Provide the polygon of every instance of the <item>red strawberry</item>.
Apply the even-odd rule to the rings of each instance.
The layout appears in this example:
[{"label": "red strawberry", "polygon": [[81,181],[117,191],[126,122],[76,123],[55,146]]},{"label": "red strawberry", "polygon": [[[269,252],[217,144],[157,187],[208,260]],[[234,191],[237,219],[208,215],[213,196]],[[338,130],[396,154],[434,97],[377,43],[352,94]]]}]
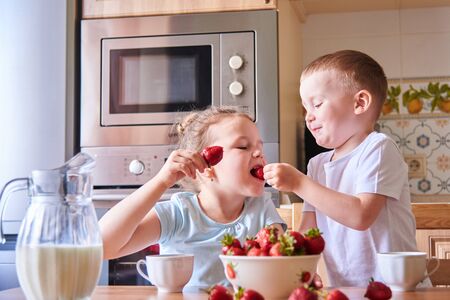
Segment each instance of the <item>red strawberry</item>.
[{"label": "red strawberry", "polygon": [[284,233],[278,237],[278,242],[275,243],[271,248],[269,252],[270,257],[271,256],[289,256],[293,255],[294,251],[294,246],[293,246],[295,242],[294,238],[289,234],[288,233]]},{"label": "red strawberry", "polygon": [[305,271],[301,273],[301,279],[300,277],[301,282],[305,283],[309,282],[310,278],[311,280],[311,276],[310,272],[306,271]]},{"label": "red strawberry", "polygon": [[318,299],[318,295],[314,292],[304,287],[297,287],[299,288],[295,288],[291,293],[288,299],[289,300],[316,300]]},{"label": "red strawberry", "polygon": [[246,255],[246,251],[242,248],[238,247],[232,247],[227,251],[226,255],[243,256],[245,256]]},{"label": "red strawberry", "polygon": [[262,256],[262,250],[259,248],[254,247],[247,251],[247,256]]},{"label": "red strawberry", "polygon": [[308,254],[319,254],[323,251],[325,246],[325,242],[318,228],[311,228],[306,232],[304,236],[305,240],[305,246],[307,255]]},{"label": "red strawberry", "polygon": [[269,256],[283,256],[282,251],[282,247],[280,242],[277,242],[271,247],[269,252]]},{"label": "red strawberry", "polygon": [[337,289],[335,289],[328,293],[326,300],[349,300],[349,299],[344,293]]},{"label": "red strawberry", "polygon": [[225,234],[221,241],[222,246],[223,244],[222,250],[222,254],[227,255],[228,255],[231,248],[242,248],[240,241],[236,238],[229,234]]},{"label": "red strawberry", "polygon": [[247,237],[245,243],[244,241],[244,246],[243,248],[248,252],[250,249],[255,248],[260,248],[260,246],[258,242],[253,238],[251,238]]},{"label": "red strawberry", "polygon": [[235,295],[235,300],[264,300],[264,298],[261,294],[254,290],[250,289],[244,289],[241,287],[239,287],[238,291]]},{"label": "red strawberry", "polygon": [[304,247],[305,242],[305,238],[304,237],[300,232],[296,231],[288,231],[288,232],[294,239],[294,246],[295,250],[299,250],[303,247]]},{"label": "red strawberry", "polygon": [[207,163],[209,167],[213,166],[217,164],[222,160],[223,156],[223,148],[220,146],[209,146],[211,147],[207,147],[202,150],[201,154]]},{"label": "red strawberry", "polygon": [[233,300],[233,296],[231,292],[228,289],[221,285],[216,285],[214,286],[208,290],[208,294],[209,294],[208,300]]},{"label": "red strawberry", "polygon": [[272,227],[263,227],[256,235],[256,239],[255,239],[259,244],[262,250],[264,251],[268,251],[271,246],[277,242],[278,236],[278,231],[276,228]]},{"label": "red strawberry", "polygon": [[251,175],[261,180],[264,180],[264,175],[263,166],[258,166],[250,170]]},{"label": "red strawberry", "polygon": [[228,263],[226,266],[226,270],[227,276],[230,278],[228,279],[232,279],[236,278],[236,273],[234,267],[232,263]]},{"label": "red strawberry", "polygon": [[374,281],[372,277],[367,287],[367,288],[365,295],[363,296],[372,300],[386,300],[391,298],[392,296],[392,292],[390,288],[382,282]]}]

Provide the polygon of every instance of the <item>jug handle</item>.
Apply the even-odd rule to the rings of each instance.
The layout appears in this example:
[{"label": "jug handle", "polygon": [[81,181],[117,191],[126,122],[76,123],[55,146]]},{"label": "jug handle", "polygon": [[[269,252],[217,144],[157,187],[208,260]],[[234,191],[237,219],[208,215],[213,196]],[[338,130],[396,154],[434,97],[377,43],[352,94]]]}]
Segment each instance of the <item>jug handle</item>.
[{"label": "jug handle", "polygon": [[[27,189],[28,187],[29,179],[27,178],[17,178],[9,181],[5,184],[1,192],[0,193],[0,244],[4,244],[6,241],[5,237],[4,239],[3,228],[3,223],[4,213],[6,205],[6,203],[10,194],[17,191]],[[11,190],[6,193],[5,195],[5,199],[3,199],[4,194],[9,186]]]}]

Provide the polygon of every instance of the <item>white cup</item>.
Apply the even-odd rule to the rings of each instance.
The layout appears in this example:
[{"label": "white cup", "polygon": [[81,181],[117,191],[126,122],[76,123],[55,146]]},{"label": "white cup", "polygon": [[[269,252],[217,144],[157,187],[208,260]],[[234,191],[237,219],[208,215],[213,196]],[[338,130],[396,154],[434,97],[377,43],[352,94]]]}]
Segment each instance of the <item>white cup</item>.
[{"label": "white cup", "polygon": [[377,253],[377,262],[382,277],[385,283],[394,291],[413,291],[419,283],[424,280],[437,270],[439,266],[439,260],[433,257],[430,261],[434,259],[437,260],[437,266],[427,274],[427,254],[424,252],[386,252],[386,253]]},{"label": "white cup", "polygon": [[[183,287],[187,284],[191,277],[193,272],[193,268],[194,256],[190,254],[170,254],[166,255],[150,255],[146,256],[146,260],[141,259],[137,262],[136,267],[139,274],[158,288],[158,291],[163,292],[168,292],[173,293],[178,292],[182,292]],[[146,268],[148,276],[141,270],[141,265],[146,265]]]}]

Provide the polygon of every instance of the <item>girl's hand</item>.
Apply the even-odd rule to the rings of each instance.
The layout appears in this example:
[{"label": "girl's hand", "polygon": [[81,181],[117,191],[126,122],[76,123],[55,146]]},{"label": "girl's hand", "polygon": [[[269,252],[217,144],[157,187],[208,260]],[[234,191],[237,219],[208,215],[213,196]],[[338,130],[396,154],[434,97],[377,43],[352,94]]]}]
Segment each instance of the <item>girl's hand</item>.
[{"label": "girl's hand", "polygon": [[179,149],[174,151],[170,154],[161,170],[159,171],[157,176],[164,182],[166,188],[170,188],[172,186],[178,181],[186,176],[196,180],[196,173],[197,169],[201,174],[207,166],[208,167],[206,163],[200,153],[194,151],[182,149]]},{"label": "girl's hand", "polygon": [[264,177],[267,183],[273,187],[281,191],[286,192],[293,192],[300,186],[301,177],[305,175],[292,166],[286,163],[273,163],[265,166],[264,169]]}]

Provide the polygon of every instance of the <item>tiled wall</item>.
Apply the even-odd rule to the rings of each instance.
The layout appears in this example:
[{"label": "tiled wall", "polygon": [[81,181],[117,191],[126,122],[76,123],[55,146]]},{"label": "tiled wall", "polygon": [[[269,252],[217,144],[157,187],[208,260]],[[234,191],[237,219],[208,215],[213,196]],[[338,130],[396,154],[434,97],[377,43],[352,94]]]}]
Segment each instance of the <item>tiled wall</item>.
[{"label": "tiled wall", "polygon": [[330,14],[309,15],[303,27],[303,60],[304,66],[321,55],[343,49],[352,49],[364,52],[372,56],[384,67],[390,86],[400,86],[401,92],[399,99],[399,112],[394,111],[379,120],[379,130],[390,135],[398,144],[410,167],[410,184],[414,202],[450,202],[450,114],[436,109],[431,113],[431,99],[423,99],[423,110],[417,114],[410,114],[402,104],[402,94],[411,86],[418,89],[426,89],[429,83],[450,83],[450,7],[433,8]]}]

